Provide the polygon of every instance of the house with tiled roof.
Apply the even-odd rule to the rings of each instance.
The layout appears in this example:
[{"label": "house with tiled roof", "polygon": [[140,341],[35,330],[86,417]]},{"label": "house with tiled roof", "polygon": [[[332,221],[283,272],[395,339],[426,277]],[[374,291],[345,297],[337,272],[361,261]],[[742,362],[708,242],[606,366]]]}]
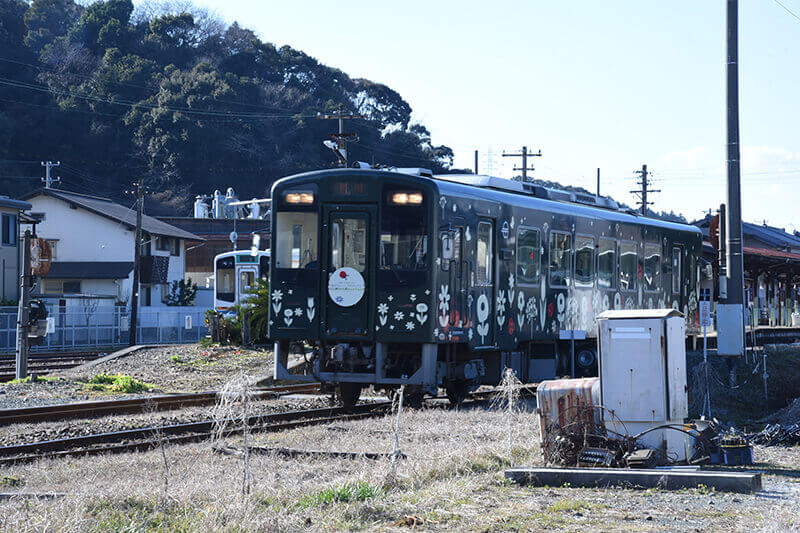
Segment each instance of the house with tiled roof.
[{"label": "house with tiled roof", "polygon": [[[40,220],[37,226],[38,237],[46,240],[51,248],[52,263],[49,271],[41,280],[37,289],[38,294],[50,300],[59,300],[62,305],[68,305],[70,300],[91,297],[107,304],[127,306],[130,299],[133,275],[136,211],[130,206],[121,205],[107,198],[48,188],[34,191],[21,198],[31,205],[31,213]],[[143,307],[155,307],[165,305],[171,281],[184,279],[186,249],[202,243],[202,238],[144,214],[142,221],[142,232],[139,304]]]}]

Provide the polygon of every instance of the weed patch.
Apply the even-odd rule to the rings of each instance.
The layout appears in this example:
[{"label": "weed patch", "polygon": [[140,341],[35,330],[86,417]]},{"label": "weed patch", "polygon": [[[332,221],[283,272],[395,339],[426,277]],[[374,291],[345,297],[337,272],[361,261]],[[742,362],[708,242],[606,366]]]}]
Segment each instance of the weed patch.
[{"label": "weed patch", "polygon": [[547,507],[545,512],[554,513],[561,513],[574,512],[587,509],[602,507],[602,505],[584,501],[582,500],[574,500],[564,499]]},{"label": "weed patch", "polygon": [[135,393],[150,390],[153,386],[124,374],[110,374],[102,373],[91,377],[84,386],[84,390],[108,392]]},{"label": "weed patch", "polygon": [[19,487],[24,485],[24,481],[20,478],[13,476],[3,476],[0,480],[0,487]]},{"label": "weed patch", "polygon": [[21,379],[15,379],[6,383],[9,384],[26,384],[40,382],[46,382],[59,381],[59,377],[37,376],[34,381],[32,374],[26,377]]},{"label": "weed patch", "polygon": [[197,518],[192,510],[174,504],[164,506],[152,501],[130,497],[124,498],[104,499],[90,503],[87,507],[86,511],[92,518],[98,530],[105,531],[195,531],[194,523]]},{"label": "weed patch", "polygon": [[359,502],[384,495],[383,489],[365,482],[357,482],[355,483],[348,483],[339,487],[330,488],[302,497],[298,503],[299,507],[303,508],[323,506],[336,503]]}]

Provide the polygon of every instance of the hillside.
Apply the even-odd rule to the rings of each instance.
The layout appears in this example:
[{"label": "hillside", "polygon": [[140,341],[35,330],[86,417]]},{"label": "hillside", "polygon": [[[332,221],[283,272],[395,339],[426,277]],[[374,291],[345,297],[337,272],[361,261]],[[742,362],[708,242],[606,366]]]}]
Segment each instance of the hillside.
[{"label": "hillside", "polygon": [[189,3],[145,4],[134,9],[131,0],[105,0],[84,7],[72,0],[0,0],[0,189],[11,196],[41,185],[41,159],[62,161],[57,171],[64,188],[121,199],[133,180],[144,176],[153,190],[165,191],[162,200],[183,205],[193,195],[232,185],[242,197],[264,195],[274,179],[293,173],[332,166],[336,156],[321,143],[337,127],[334,121],[316,119],[319,113],[333,112],[343,103],[345,112],[362,114],[367,118],[346,123],[349,130],[356,132],[361,140],[350,145],[350,159],[406,166],[421,166],[444,172],[453,161],[449,147],[434,145],[425,126],[411,122],[411,106],[392,88],[364,79],[355,79],[287,45],[280,48],[259,39],[254,32],[235,23],[228,26]]}]

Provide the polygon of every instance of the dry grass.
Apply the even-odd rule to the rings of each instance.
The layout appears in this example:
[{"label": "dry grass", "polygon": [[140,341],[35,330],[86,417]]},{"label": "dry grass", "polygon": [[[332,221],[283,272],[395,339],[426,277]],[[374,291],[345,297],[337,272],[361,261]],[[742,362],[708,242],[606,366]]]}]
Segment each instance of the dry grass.
[{"label": "dry grass", "polygon": [[[144,453],[49,461],[0,469],[0,478],[20,480],[13,490],[28,492],[68,492],[68,497],[56,500],[0,502],[0,529],[4,531],[201,531],[404,530],[411,526],[432,530],[630,529],[635,528],[684,529],[697,527],[719,529],[796,527],[796,502],[693,491],[676,492],[553,488],[522,488],[504,483],[501,470],[510,464],[540,464],[536,417],[528,410],[451,410],[404,411],[400,418],[399,448],[408,457],[398,461],[394,477],[390,459],[334,459],[318,456],[295,458],[250,454],[248,467],[250,494],[243,495],[242,457],[214,454],[210,444],[187,445]],[[396,416],[304,428],[273,434],[250,434],[253,445],[315,450],[392,453],[394,446]],[[230,446],[242,446],[240,437],[224,442]]]}]

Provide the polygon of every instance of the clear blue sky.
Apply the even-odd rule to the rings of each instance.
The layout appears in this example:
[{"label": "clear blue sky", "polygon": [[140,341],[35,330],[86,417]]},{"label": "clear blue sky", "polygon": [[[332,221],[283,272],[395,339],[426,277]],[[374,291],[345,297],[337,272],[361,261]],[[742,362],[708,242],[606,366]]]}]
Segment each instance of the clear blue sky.
[{"label": "clear blue sky", "polygon": [[[511,159],[499,157],[503,150],[517,150],[523,143],[544,154],[535,160],[535,176],[594,189],[596,168],[601,167],[602,191],[632,205],[633,172],[646,162],[662,192],[654,196],[656,210],[677,210],[691,219],[720,204],[725,196],[725,0],[632,0],[424,1],[386,2],[351,0],[345,2],[317,1],[195,0],[229,22],[237,21],[276,45],[288,44],[352,75],[384,83],[398,91],[414,109],[414,117],[430,128],[434,142],[452,146],[458,167],[472,167],[474,149],[480,150],[480,171],[511,177]],[[744,219],[800,230],[797,205],[800,184],[800,21],[773,0],[740,0],[740,88],[743,189]],[[779,0],[784,6],[800,16],[800,0]]]}]

